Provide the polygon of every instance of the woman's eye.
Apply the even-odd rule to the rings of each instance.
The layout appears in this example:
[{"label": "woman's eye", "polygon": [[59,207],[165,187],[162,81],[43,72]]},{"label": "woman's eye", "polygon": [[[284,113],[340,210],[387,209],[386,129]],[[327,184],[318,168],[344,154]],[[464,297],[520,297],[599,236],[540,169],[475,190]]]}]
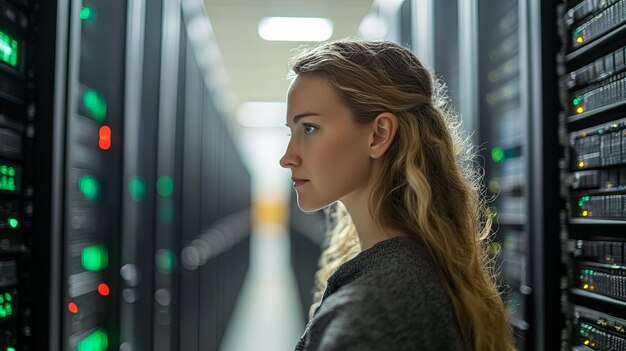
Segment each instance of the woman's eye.
[{"label": "woman's eye", "polygon": [[317,128],[317,127],[310,125],[306,124],[308,125],[304,125],[305,134],[312,134]]}]

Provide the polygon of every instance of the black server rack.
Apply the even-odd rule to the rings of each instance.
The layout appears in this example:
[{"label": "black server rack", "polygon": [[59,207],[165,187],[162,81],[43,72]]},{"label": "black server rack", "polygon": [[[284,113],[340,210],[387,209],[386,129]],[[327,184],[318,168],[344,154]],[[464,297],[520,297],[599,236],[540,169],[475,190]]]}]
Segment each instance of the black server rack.
[{"label": "black server rack", "polygon": [[179,149],[181,188],[180,237],[179,241],[180,263],[177,292],[173,298],[177,299],[179,306],[177,327],[179,335],[171,349],[190,350],[218,350],[223,338],[248,269],[251,224],[251,180],[236,147],[224,113],[216,96],[220,93],[209,81],[214,78],[212,70],[200,59],[206,52],[208,43],[194,41],[193,27],[202,26],[202,13],[197,12],[198,6],[187,9],[183,8],[180,42],[181,49],[179,78],[181,87],[185,92],[180,98],[179,124],[177,140],[183,141]]},{"label": "black server rack", "polygon": [[125,78],[124,71],[126,40],[126,3],[122,1],[103,1],[91,0],[83,2],[71,2],[69,9],[69,36],[67,92],[65,123],[65,150],[63,171],[64,181],[62,194],[63,198],[62,243],[61,247],[62,261],[61,285],[62,293],[62,349],[82,349],[105,350],[111,345],[119,345],[119,335],[116,331],[118,320],[118,305],[119,235],[121,200],[122,156],[121,139],[124,120],[124,96]]},{"label": "black server rack", "polygon": [[479,3],[478,45],[479,61],[479,140],[488,142],[485,146],[485,181],[490,194],[496,196],[493,203],[497,212],[497,240],[492,243],[493,255],[497,256],[504,286],[503,297],[516,338],[516,347],[521,350],[528,349],[527,343],[532,337],[532,298],[533,288],[531,268],[533,262],[529,256],[531,244],[529,218],[530,192],[527,171],[530,165],[528,130],[529,120],[527,105],[521,92],[527,90],[527,81],[523,72],[526,52],[521,36],[520,22],[525,21],[521,18],[519,1],[492,1]]},{"label": "black server rack", "polygon": [[[221,110],[215,106],[216,91],[208,88],[207,70],[192,59],[199,49],[189,38],[188,23],[183,22],[183,4],[175,0],[151,1],[92,0],[68,1],[0,0],[0,350],[167,350],[217,349],[247,270],[250,221],[250,175],[241,161]],[[198,257],[203,258],[202,269],[195,268],[197,284],[188,290],[185,278]],[[189,330],[198,343],[186,344]],[[196,299],[187,300],[190,292],[195,293]],[[191,309],[197,318],[188,318]],[[191,251],[202,255],[185,255]]]},{"label": "black server rack", "polygon": [[[52,122],[47,119],[51,113],[51,75],[55,60],[53,47],[47,59],[38,57],[37,50],[49,49],[48,42],[54,38],[54,31],[49,31],[51,23],[40,13],[50,7],[37,1],[4,1],[0,2],[0,325],[0,350],[34,350],[46,345],[48,335],[47,324],[41,321],[49,317],[50,297],[48,290],[50,253],[47,249],[49,228],[50,172],[51,163],[49,150]],[[39,163],[35,162],[38,157],[43,160]]]},{"label": "black server rack", "polygon": [[[207,141],[203,141],[203,115],[204,82],[199,68],[196,62],[189,41],[186,45],[186,73],[185,77],[186,83],[185,116],[185,157],[183,166],[184,178],[191,181],[183,184],[182,194],[184,198],[182,211],[187,215],[182,224],[182,243],[185,247],[193,241],[202,228],[202,217],[201,206],[203,193],[196,188],[195,184],[199,184],[202,178],[201,157],[203,146]],[[199,263],[187,258],[186,251],[183,251],[181,258],[183,267],[190,267],[189,271],[183,270],[180,277],[181,291],[180,298],[187,303],[181,303],[180,318],[180,350],[199,350],[199,328],[194,327],[199,319],[199,311],[198,306],[201,297],[200,293],[198,276],[192,273],[193,265]]]},{"label": "black server rack", "polygon": [[496,213],[494,228],[495,237],[490,246],[491,253],[495,256],[501,280],[503,297],[515,338],[518,350],[551,350],[558,347],[558,337],[563,321],[558,310],[559,280],[562,270],[559,259],[559,222],[558,161],[560,153],[558,138],[558,121],[553,117],[557,114],[555,64],[555,7],[538,1],[479,1],[477,5],[477,81],[478,95],[477,116],[478,144],[484,160],[484,182]]},{"label": "black server rack", "polygon": [[563,257],[567,270],[563,278],[562,307],[568,321],[562,335],[562,350],[626,350],[626,279],[625,242],[624,231],[626,227],[626,174],[624,166],[626,162],[626,129],[625,125],[626,99],[626,1],[594,1],[563,1],[558,6],[558,30],[562,43],[562,48],[558,55],[559,95],[561,104],[560,123],[561,141],[566,151],[561,163],[562,177],[562,191],[565,201],[562,233]]},{"label": "black server rack", "polygon": [[120,192],[123,200],[120,233],[119,300],[119,316],[120,350],[152,350],[154,290],[155,240],[155,202],[158,195],[156,166],[158,155],[156,146],[158,142],[159,91],[161,78],[161,47],[163,12],[163,1],[128,1],[127,30],[125,112],[123,152],[123,180]]}]

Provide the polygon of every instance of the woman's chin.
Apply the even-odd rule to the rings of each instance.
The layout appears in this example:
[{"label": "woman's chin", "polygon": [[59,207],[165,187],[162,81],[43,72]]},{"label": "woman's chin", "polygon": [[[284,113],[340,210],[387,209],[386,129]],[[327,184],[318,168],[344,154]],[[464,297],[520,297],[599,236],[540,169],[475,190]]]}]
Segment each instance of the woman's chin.
[{"label": "woman's chin", "polygon": [[315,212],[329,205],[327,204],[314,204],[308,203],[304,201],[303,202],[299,195],[298,198],[298,206],[302,212]]}]

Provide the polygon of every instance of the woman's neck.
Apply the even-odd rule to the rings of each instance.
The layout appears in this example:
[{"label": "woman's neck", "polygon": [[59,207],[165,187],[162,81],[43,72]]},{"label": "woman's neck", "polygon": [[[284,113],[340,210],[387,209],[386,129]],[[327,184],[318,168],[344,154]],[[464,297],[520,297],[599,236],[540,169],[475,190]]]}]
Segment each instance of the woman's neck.
[{"label": "woman's neck", "polygon": [[404,234],[395,232],[387,228],[380,228],[378,226],[369,212],[368,205],[368,197],[366,192],[362,192],[361,194],[352,194],[349,198],[342,200],[342,202],[348,211],[357,231],[362,251],[370,248],[380,242],[397,236],[401,236]]}]

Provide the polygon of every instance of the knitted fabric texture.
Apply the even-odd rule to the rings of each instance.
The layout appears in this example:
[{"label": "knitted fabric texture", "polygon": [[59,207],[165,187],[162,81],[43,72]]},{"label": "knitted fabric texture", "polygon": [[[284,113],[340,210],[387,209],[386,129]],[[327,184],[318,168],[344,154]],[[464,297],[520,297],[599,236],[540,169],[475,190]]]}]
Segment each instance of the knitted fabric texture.
[{"label": "knitted fabric texture", "polygon": [[330,277],[320,305],[307,325],[304,333],[295,347],[295,351],[404,350],[421,350],[454,351],[463,349],[459,329],[451,303],[439,283],[431,262],[419,244],[409,237],[396,237],[378,243],[371,248],[360,253],[356,257],[340,266]]}]

